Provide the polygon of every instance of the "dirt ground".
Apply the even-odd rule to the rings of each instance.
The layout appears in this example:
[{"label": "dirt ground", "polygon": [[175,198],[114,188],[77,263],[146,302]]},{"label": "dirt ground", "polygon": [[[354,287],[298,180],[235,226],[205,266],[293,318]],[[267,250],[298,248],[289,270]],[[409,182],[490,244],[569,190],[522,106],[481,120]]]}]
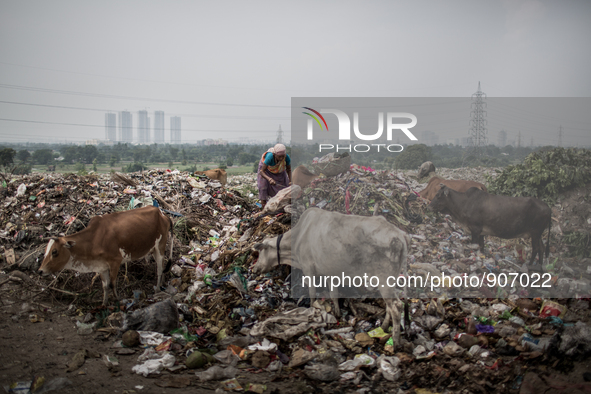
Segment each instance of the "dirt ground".
[{"label": "dirt ground", "polygon": [[[143,349],[135,348],[128,354],[117,354],[120,349],[113,346],[119,339],[110,333],[97,331],[89,335],[78,335],[76,323],[84,313],[69,306],[67,302],[35,297],[38,292],[22,292],[23,284],[8,282],[3,287],[4,298],[0,302],[0,386],[4,387],[16,382],[24,382],[44,377],[46,387],[51,383],[62,382],[67,379],[67,386],[61,386],[50,392],[70,394],[79,393],[212,393],[221,386],[220,382],[200,382],[195,375],[196,370],[182,369],[173,374],[168,372],[152,375],[146,378],[131,371]],[[443,356],[428,363],[415,363],[406,368],[405,375],[425,373],[425,380],[431,380],[434,375],[425,369],[446,367],[458,375],[458,379],[447,392],[460,393],[484,392],[535,393],[567,392],[571,394],[589,392],[591,384],[584,381],[583,373],[591,371],[591,360],[558,365],[556,369],[549,365],[521,363],[514,365],[510,375],[530,371],[519,392],[512,377],[497,387],[491,387],[485,380],[464,379],[452,369],[460,364],[447,356]],[[269,372],[255,373],[251,371],[242,371],[236,377],[241,384],[258,383],[267,385],[266,393],[351,393],[355,392],[378,393],[398,392],[403,393],[425,393],[438,391],[419,391],[416,386],[404,385],[404,380],[394,383],[383,380],[372,381],[372,372],[368,371],[368,379],[363,379],[358,386],[351,382],[334,382],[329,384],[311,381],[299,370],[285,371],[278,377]],[[67,371],[74,356],[82,350],[87,350],[87,357],[83,365],[72,371]],[[109,369],[104,360],[105,356],[116,357],[120,366]],[[552,388],[543,380],[557,374],[560,383]],[[502,375],[506,372],[482,370],[486,373]],[[6,279],[8,275],[0,274],[0,284]],[[514,357],[507,357],[504,362],[510,363]],[[566,391],[556,390],[562,386]]]},{"label": "dirt ground", "polygon": [[[183,369],[173,374],[166,372],[145,377],[132,372],[132,367],[137,364],[137,357],[145,350],[136,346],[131,354],[120,355],[116,352],[121,349],[113,346],[120,341],[116,334],[96,331],[88,335],[79,335],[76,324],[88,310],[88,304],[83,308],[86,312],[70,307],[69,303],[47,298],[39,300],[38,292],[23,291],[23,284],[8,282],[2,287],[4,296],[0,301],[0,388],[0,392],[13,383],[30,381],[43,377],[45,386],[59,378],[67,379],[67,384],[48,392],[69,394],[106,393],[212,393],[221,386],[220,381],[200,382],[194,373],[206,369]],[[359,388],[353,384],[310,382],[300,369],[289,373],[284,372],[277,378],[274,373],[241,371],[236,377],[243,386],[249,383],[266,385],[266,393],[331,393],[354,392]],[[75,355],[84,350],[88,351],[83,366],[72,371],[67,371]],[[375,384],[384,392],[391,392],[398,384],[383,381]],[[119,363],[118,367],[109,369],[104,360],[105,356],[115,357]],[[0,284],[9,277],[5,274],[0,274]],[[100,294],[96,298],[96,307],[100,305]],[[164,387],[171,384],[179,387]],[[185,365],[182,359],[179,365]]]},{"label": "dirt ground", "polygon": [[[115,345],[122,339],[117,333],[99,330],[87,335],[79,335],[76,322],[83,321],[86,314],[100,310],[102,292],[99,279],[93,286],[90,300],[80,300],[70,303],[74,298],[68,295],[42,293],[38,285],[45,281],[28,272],[34,282],[29,283],[8,281],[1,286],[3,296],[0,300],[0,386],[3,393],[6,387],[17,382],[25,382],[40,378],[44,379],[44,386],[59,378],[67,379],[67,384],[49,392],[56,393],[173,393],[192,392],[212,393],[221,386],[219,381],[200,382],[194,373],[206,369],[190,370],[184,368],[184,359],[176,361],[183,368],[174,374],[164,372],[146,377],[132,372],[132,367],[138,363],[137,358],[145,350],[139,347],[133,348],[133,353],[121,355],[117,353],[121,348]],[[305,380],[301,371],[288,375],[284,373],[276,382],[273,375],[267,372],[255,373],[245,371],[236,376],[241,383],[261,383],[267,386],[265,393],[332,392],[328,385],[319,391]],[[91,275],[86,275],[81,279],[73,275],[60,278],[60,288],[63,282],[70,282],[72,290],[81,293],[89,288]],[[123,297],[130,292],[129,288],[141,288],[144,292],[149,293],[152,274],[126,285],[119,280],[119,290]],[[75,355],[83,350],[87,350],[84,365],[72,371],[67,371]],[[115,357],[120,366],[109,369],[104,360],[105,356]],[[10,275],[0,272],[0,283],[5,282]],[[131,267],[130,275],[137,275],[138,265]],[[170,385],[181,387],[164,387]],[[173,383],[166,380],[172,378]]]},{"label": "dirt ground", "polygon": [[[106,393],[170,393],[195,392],[212,393],[220,386],[220,382],[201,383],[195,375],[195,370],[185,370],[173,375],[164,373],[146,378],[131,371],[143,349],[135,348],[134,353],[127,355],[119,355],[113,345],[116,341],[115,336],[110,336],[100,332],[95,332],[89,335],[78,335],[75,316],[69,316],[67,304],[56,304],[52,306],[43,302],[28,303],[10,298],[2,300],[0,311],[0,386],[4,387],[16,382],[30,381],[43,376],[46,384],[57,378],[67,378],[70,384],[50,392],[67,394]],[[271,382],[272,377],[270,373],[241,373],[238,378],[240,382],[263,383],[267,385],[267,392],[293,393],[311,391],[306,382],[295,376],[286,381]],[[88,357],[80,368],[70,372],[66,371],[75,354],[86,348]],[[183,388],[158,387],[158,384],[166,384],[166,378],[171,377],[190,386]],[[110,371],[102,359],[106,355],[116,357],[120,367]],[[35,319],[44,321],[30,322]],[[301,380],[296,385],[295,380]]]}]

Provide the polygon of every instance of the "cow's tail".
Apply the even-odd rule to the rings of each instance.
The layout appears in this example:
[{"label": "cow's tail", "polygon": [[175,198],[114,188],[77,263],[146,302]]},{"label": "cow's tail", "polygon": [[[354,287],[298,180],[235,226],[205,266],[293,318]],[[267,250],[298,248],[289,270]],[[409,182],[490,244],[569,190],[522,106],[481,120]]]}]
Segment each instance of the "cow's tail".
[{"label": "cow's tail", "polygon": [[174,241],[173,224],[172,219],[168,216],[166,216],[169,222],[170,227],[169,232],[170,230],[170,250],[169,259],[164,269],[164,273],[167,273],[170,269],[172,265]]},{"label": "cow's tail", "polygon": [[[399,259],[400,263],[400,268],[399,272],[402,272],[405,277],[408,277],[408,261],[407,261],[409,250],[410,252],[411,241],[410,236],[405,232],[401,243],[395,241],[395,246],[392,248],[400,249]],[[409,333],[408,329],[410,325],[409,304],[407,294],[407,288],[405,287],[402,293],[403,302],[404,306],[404,313],[403,328],[405,333]],[[391,324],[400,324],[400,322],[394,322]]]},{"label": "cow's tail", "polygon": [[409,299],[405,297],[404,304],[404,330],[407,335],[408,336],[411,323],[410,321],[409,306]]},{"label": "cow's tail", "polygon": [[545,257],[549,257],[550,239],[550,232],[552,220],[551,217],[550,217],[548,225],[548,232],[546,248],[545,253]]}]

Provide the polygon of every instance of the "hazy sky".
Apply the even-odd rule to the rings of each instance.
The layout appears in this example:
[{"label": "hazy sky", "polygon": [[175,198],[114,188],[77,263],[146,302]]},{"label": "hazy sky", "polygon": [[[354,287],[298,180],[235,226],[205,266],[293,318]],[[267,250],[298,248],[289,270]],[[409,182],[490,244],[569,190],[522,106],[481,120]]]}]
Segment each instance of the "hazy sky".
[{"label": "hazy sky", "polygon": [[[181,116],[183,143],[210,138],[274,139],[279,125],[289,133],[291,97],[461,97],[469,99],[480,81],[482,89],[489,97],[591,97],[591,1],[578,1],[316,1],[266,2],[252,1],[0,1],[0,142],[104,139],[104,112],[132,111],[135,132],[138,110],[147,109],[153,126],[155,110],[165,111],[166,139],[170,139],[170,116]],[[495,143],[499,129],[506,129],[510,141],[521,130],[523,142],[535,137],[537,144],[556,143],[558,131],[556,125],[540,134],[535,127],[519,126],[507,120],[505,125],[489,123],[489,139]],[[591,145],[591,122],[563,120],[564,144]],[[467,136],[469,111],[457,114],[457,131],[443,138]],[[538,113],[524,114],[524,121],[538,119]],[[508,116],[519,116],[504,107]]]}]

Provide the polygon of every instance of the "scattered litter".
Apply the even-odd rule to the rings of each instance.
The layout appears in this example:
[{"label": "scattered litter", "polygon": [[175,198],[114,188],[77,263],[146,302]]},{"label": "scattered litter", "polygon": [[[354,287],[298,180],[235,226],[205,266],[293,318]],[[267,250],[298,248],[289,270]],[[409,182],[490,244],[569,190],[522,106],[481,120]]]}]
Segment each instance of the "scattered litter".
[{"label": "scattered litter", "polygon": [[[218,389],[264,392],[267,386],[252,383],[240,385],[238,371],[269,371],[281,381],[289,373],[320,382],[339,381],[356,385],[362,393],[364,384],[382,376],[387,382],[398,382],[400,389],[426,393],[441,391],[462,376],[465,383],[452,389],[470,392],[489,390],[493,387],[527,386],[530,374],[518,369],[528,360],[546,364],[587,357],[591,352],[589,325],[576,321],[589,309],[588,288],[591,259],[566,257],[562,244],[554,241],[564,223],[562,215],[552,224],[550,269],[551,281],[579,298],[557,302],[550,290],[533,296],[519,284],[512,289],[485,285],[460,298],[453,291],[452,278],[466,278],[523,272],[524,259],[532,251],[519,240],[486,239],[485,252],[471,245],[470,234],[448,218],[432,214],[415,192],[426,186],[410,174],[397,171],[378,171],[366,166],[348,164],[346,169],[323,165],[343,158],[318,159],[313,167],[329,173],[333,168],[338,174],[319,177],[303,190],[296,186],[283,189],[260,213],[250,189],[257,186],[254,173],[230,178],[225,188],[218,182],[176,171],[149,170],[141,174],[98,176],[88,179],[72,175],[26,176],[7,184],[4,196],[0,234],[6,264],[34,272],[48,237],[82,230],[95,215],[151,204],[159,206],[173,220],[175,239],[171,271],[163,290],[131,285],[120,301],[120,312],[101,315],[93,310],[88,320],[76,322],[79,335],[100,334],[115,329],[125,333],[115,355],[134,354],[133,346],[145,347],[132,371],[141,375],[159,374],[163,369],[208,369],[195,372],[201,381],[217,380]],[[388,331],[380,328],[385,312],[383,304],[374,300],[341,300],[341,317],[336,317],[333,301],[319,297],[311,307],[307,299],[291,300],[290,287],[296,279],[278,270],[257,278],[249,269],[257,258],[251,245],[289,230],[306,208],[313,208],[367,216],[379,215],[412,235],[408,257],[408,275],[450,278],[435,292],[427,287],[408,295],[410,326],[405,327],[406,338],[395,344]],[[496,176],[498,169],[480,168],[436,169],[439,176],[487,183],[486,176]],[[191,383],[179,375],[165,375],[154,383],[160,387],[187,387]],[[28,308],[16,320],[41,323],[48,315]],[[89,353],[81,350],[68,363],[68,372],[78,371]],[[118,358],[104,354],[101,361],[113,370],[120,366]],[[44,291],[72,299],[67,286]],[[38,250],[30,256],[23,252],[23,245],[29,244]],[[65,312],[82,320],[88,310]],[[475,388],[469,385],[477,381],[485,385]],[[19,283],[15,274],[8,284]],[[86,293],[88,289],[82,286],[76,292]],[[32,382],[18,382],[30,388]]]}]

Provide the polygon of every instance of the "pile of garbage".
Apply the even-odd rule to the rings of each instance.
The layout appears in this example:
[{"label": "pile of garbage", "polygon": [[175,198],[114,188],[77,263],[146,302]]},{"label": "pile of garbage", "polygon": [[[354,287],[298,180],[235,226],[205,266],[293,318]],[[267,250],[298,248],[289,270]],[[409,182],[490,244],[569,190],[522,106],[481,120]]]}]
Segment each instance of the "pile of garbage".
[{"label": "pile of garbage", "polygon": [[408,231],[411,222],[421,223],[426,206],[417,200],[417,196],[401,174],[383,172],[379,173],[353,165],[349,172],[333,177],[322,177],[313,181],[309,187],[305,189],[302,198],[294,202],[295,208],[300,214],[309,207],[315,207],[336,212],[366,216],[381,215],[400,228]]},{"label": "pile of garbage", "polygon": [[[157,169],[141,174],[122,175],[124,174],[78,176],[73,174],[63,175],[54,173],[43,175],[35,174],[16,178],[0,190],[4,197],[0,218],[3,226],[0,232],[0,243],[6,250],[18,248],[24,245],[34,245],[44,242],[48,237],[60,234],[68,235],[83,229],[94,216],[150,205],[158,206],[173,219],[175,226],[174,230],[176,238],[181,241],[180,250],[191,241],[203,242],[211,238],[217,239],[239,222],[240,218],[250,215],[256,208],[252,199],[242,197],[239,192],[226,189],[217,181],[203,181],[188,174],[175,171]],[[21,261],[15,257],[21,268],[30,268]]]},{"label": "pile of garbage", "polygon": [[504,168],[494,167],[480,167],[468,168],[465,167],[461,168],[452,169],[446,168],[436,168],[436,175],[446,179],[457,179],[473,181],[487,185],[492,180],[496,179],[502,172]]},{"label": "pile of garbage", "polygon": [[[144,349],[132,371],[143,376],[157,376],[165,370],[180,388],[190,384],[185,375],[196,376],[202,387],[265,392],[265,385],[248,382],[241,374],[265,371],[272,374],[271,380],[287,382],[304,378],[335,388],[367,392],[378,383],[383,390],[425,388],[481,392],[518,390],[541,365],[568,368],[573,360],[587,358],[591,352],[589,293],[591,261],[577,258],[577,264],[566,264],[556,246],[547,269],[572,299],[552,300],[550,292],[532,299],[519,288],[486,287],[467,298],[455,298],[452,289],[439,288],[408,295],[410,324],[404,328],[400,346],[395,348],[390,334],[379,328],[386,312],[382,299],[341,299],[341,317],[335,317],[333,300],[292,299],[290,295],[290,274],[281,267],[263,276],[254,276],[249,269],[258,256],[251,247],[257,242],[288,231],[307,207],[367,216],[379,214],[412,236],[408,274],[450,275],[522,272],[529,247],[518,240],[503,240],[487,237],[486,255],[469,244],[469,235],[452,221],[433,214],[417,194],[427,183],[419,183],[413,173],[376,171],[352,165],[350,171],[334,177],[320,177],[304,190],[290,189],[289,193],[302,196],[288,204],[282,199],[273,208],[260,213],[255,201],[256,175],[231,176],[225,189],[216,181],[204,180],[179,171],[153,170],[142,174],[89,176],[35,175],[19,177],[0,190],[4,197],[0,234],[5,270],[35,270],[42,260],[46,237],[79,232],[93,216],[148,205],[157,205],[173,219],[175,236],[173,264],[164,289],[152,289],[155,280],[139,289],[126,288],[117,307],[93,309],[92,316],[79,324],[79,332],[102,328],[114,342],[114,355],[105,355],[107,367],[115,368],[109,357],[140,347]],[[496,173],[490,169],[438,169],[438,176],[484,181],[484,176]],[[45,291],[57,298],[67,299],[70,288],[56,283]],[[45,279],[30,275],[40,283]]]}]

